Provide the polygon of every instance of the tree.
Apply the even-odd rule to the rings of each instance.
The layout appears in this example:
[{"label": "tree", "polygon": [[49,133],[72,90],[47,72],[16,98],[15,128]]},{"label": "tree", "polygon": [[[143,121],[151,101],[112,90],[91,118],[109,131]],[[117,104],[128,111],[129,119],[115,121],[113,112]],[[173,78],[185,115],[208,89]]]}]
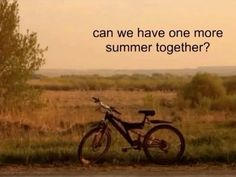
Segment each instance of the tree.
[{"label": "tree", "polygon": [[17,1],[0,0],[0,109],[3,110],[11,109],[11,110],[20,108],[23,106],[29,105],[35,100],[36,92],[27,82],[31,77],[33,73],[39,69],[45,62],[44,53],[48,48],[42,49],[37,41],[37,33],[32,33],[27,30],[26,34],[21,34],[19,30],[19,20],[20,20],[18,12],[19,10]]},{"label": "tree", "polygon": [[193,77],[191,82],[185,85],[185,86],[182,91],[182,96],[183,94],[184,99],[190,100],[192,105],[194,106],[199,104],[203,99],[216,99],[221,97],[225,95],[226,93],[225,89],[222,82],[220,78],[214,75],[213,75],[206,73],[198,73]]}]

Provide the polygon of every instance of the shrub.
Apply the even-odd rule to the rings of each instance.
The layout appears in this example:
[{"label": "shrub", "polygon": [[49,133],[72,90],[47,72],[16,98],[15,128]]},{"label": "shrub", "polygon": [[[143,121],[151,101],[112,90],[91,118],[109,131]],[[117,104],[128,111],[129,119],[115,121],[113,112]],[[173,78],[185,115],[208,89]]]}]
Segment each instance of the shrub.
[{"label": "shrub", "polygon": [[200,101],[198,106],[198,110],[199,112],[204,114],[205,113],[206,113],[211,109],[212,99],[211,99],[207,97],[203,97]]},{"label": "shrub", "polygon": [[224,85],[228,94],[236,94],[236,76],[231,76],[233,77],[225,78]]},{"label": "shrub", "polygon": [[213,75],[206,73],[198,73],[193,77],[191,82],[185,85],[182,91],[181,97],[182,95],[183,97],[183,98],[191,101],[191,106],[194,106],[199,105],[204,98],[215,99],[219,98],[225,95],[225,89],[222,83],[220,78],[214,75]]},{"label": "shrub", "polygon": [[211,107],[212,110],[216,110],[220,111],[225,110],[232,111],[236,112],[236,95],[228,95],[223,97],[222,97],[213,101]]}]

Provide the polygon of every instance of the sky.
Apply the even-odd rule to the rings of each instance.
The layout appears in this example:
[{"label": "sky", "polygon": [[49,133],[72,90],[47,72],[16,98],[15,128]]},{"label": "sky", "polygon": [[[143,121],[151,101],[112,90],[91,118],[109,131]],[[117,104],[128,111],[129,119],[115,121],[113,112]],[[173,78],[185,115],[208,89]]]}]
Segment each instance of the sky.
[{"label": "sky", "polygon": [[[118,0],[114,1],[106,0],[18,0],[19,4],[20,24],[20,29],[24,34],[27,29],[38,34],[38,40],[42,47],[48,46],[48,50],[46,53],[46,63],[42,68],[73,69],[160,69],[193,68],[201,66],[236,66],[236,23],[236,15],[235,10],[236,4],[236,0],[190,0],[145,0]],[[188,30],[192,31],[196,29],[211,30],[221,30],[225,33],[222,38],[205,38],[197,39],[192,37],[188,38],[177,38],[173,39],[167,38],[141,38],[122,39],[117,37],[109,38],[94,38],[92,34],[95,29],[104,30],[114,30],[129,29],[135,32],[138,27],[145,30],[158,30],[162,29],[166,31],[173,29]],[[158,43],[169,44],[177,44],[184,42],[201,44],[207,41],[211,42],[207,52],[193,53],[179,53],[168,55],[165,53],[159,53],[154,50],[149,53],[109,53],[105,51],[106,44],[120,44],[124,43],[145,44],[154,44]]]}]

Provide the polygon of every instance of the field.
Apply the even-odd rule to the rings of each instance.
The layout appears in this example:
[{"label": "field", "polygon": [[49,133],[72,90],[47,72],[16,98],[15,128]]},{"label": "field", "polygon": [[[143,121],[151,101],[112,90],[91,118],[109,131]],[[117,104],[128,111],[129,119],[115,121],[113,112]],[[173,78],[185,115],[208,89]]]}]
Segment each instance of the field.
[{"label": "field", "polygon": [[[90,127],[93,122],[103,119],[103,113],[96,111],[96,107],[91,98],[93,96],[99,97],[106,103],[115,107],[122,112],[122,119],[129,121],[142,121],[142,116],[137,113],[138,110],[144,108],[154,108],[158,112],[154,119],[173,120],[173,125],[180,129],[184,135],[186,140],[186,151],[181,163],[183,164],[202,163],[236,163],[236,117],[235,113],[228,111],[204,111],[196,109],[180,109],[176,107],[175,103],[177,95],[176,91],[171,91],[119,90],[113,89],[111,90],[45,90],[42,95],[43,104],[41,108],[33,111],[30,110],[14,114],[2,113],[0,120],[0,163],[3,164],[36,164],[40,163],[49,164],[66,164],[77,163],[77,148],[81,138]],[[126,147],[129,145],[114,131],[112,131],[112,146],[109,152],[104,158],[103,163],[121,164],[148,163],[142,151],[129,151],[124,154],[121,150],[122,147]]]}]

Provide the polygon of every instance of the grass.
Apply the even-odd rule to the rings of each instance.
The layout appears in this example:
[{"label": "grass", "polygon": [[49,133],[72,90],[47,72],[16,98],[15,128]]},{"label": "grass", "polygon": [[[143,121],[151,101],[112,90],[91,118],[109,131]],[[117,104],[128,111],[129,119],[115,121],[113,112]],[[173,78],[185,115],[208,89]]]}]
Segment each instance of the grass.
[{"label": "grass", "polygon": [[120,75],[108,76],[90,75],[78,76],[74,75],[68,76],[69,75],[64,76],[51,78],[47,77],[41,77],[31,80],[30,83],[37,88],[41,88],[47,90],[112,90],[110,89],[117,90],[130,90],[128,91],[137,90],[153,91],[158,90],[173,90],[171,91],[177,90],[184,84],[190,80],[190,76],[176,76],[168,74],[154,74],[150,76],[148,75],[135,74],[131,75]]},{"label": "grass", "polygon": [[[62,135],[58,133],[43,135],[29,134],[22,137],[12,137],[2,139],[0,153],[0,163],[28,164],[43,163],[49,164],[54,163],[77,163],[77,154],[76,154],[79,141],[82,134],[74,132]],[[227,163],[235,163],[236,159],[236,151],[235,134],[236,132],[235,127],[231,128],[219,126],[217,123],[209,125],[199,124],[194,126],[187,124],[182,125],[181,131],[185,134],[187,149],[182,163],[186,164],[214,162]],[[107,163],[117,164],[148,163],[148,161],[142,151],[134,151],[132,150],[126,153],[121,152],[121,148],[129,145],[117,134],[113,131],[112,141],[112,145],[108,153],[104,158],[103,161]]]},{"label": "grass", "polygon": [[[204,113],[189,109],[180,110],[173,104],[176,97],[176,92],[146,91],[122,91],[108,90],[106,91],[47,91],[42,95],[45,105],[42,109],[35,111],[26,111],[16,115],[2,114],[0,120],[0,164],[36,164],[55,164],[60,163],[65,164],[78,163],[77,158],[77,148],[80,141],[85,132],[90,128],[92,122],[102,120],[103,114],[95,111],[95,106],[91,99],[92,96],[99,96],[104,102],[115,106],[123,113],[122,118],[127,121],[138,121],[142,120],[142,116],[136,113],[140,108],[153,108],[158,111],[156,118],[174,121],[174,126],[180,129],[184,135],[186,140],[186,151],[183,159],[181,163],[185,164],[214,162],[215,163],[236,163],[236,133],[235,114],[227,111],[210,111]],[[121,147],[126,147],[129,145],[114,131],[112,131],[112,145],[108,154],[104,157],[103,162],[114,164],[118,164],[149,163],[143,152],[130,150],[126,154],[121,151]]]},{"label": "grass", "polygon": [[[138,74],[128,75],[99,76],[101,75],[68,75],[57,77],[49,77],[38,75],[36,75],[28,82],[36,88],[40,88],[44,90],[66,90],[64,91],[73,90],[122,90],[131,91],[135,90],[152,91],[176,91],[182,89],[185,84],[190,82],[193,77],[189,75],[181,76],[174,75],[170,74],[161,74],[155,73],[151,75]],[[236,94],[236,76],[225,76],[223,77],[219,77],[223,82],[223,84],[228,94]]]}]

